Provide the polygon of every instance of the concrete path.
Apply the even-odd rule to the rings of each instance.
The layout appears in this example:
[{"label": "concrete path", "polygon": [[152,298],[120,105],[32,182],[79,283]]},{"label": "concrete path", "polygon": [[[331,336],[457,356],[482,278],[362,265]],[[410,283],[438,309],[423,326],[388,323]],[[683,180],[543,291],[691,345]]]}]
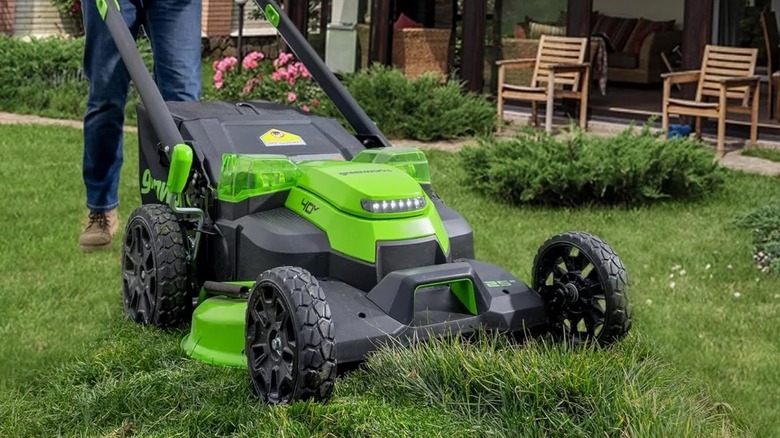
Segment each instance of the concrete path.
[{"label": "concrete path", "polygon": [[[721,161],[722,165],[728,168],[753,173],[757,173],[770,176],[780,176],[780,163],[742,155],[740,144],[744,144],[744,140],[738,139],[728,139],[727,153]],[[4,112],[0,112],[0,124],[40,124],[64,126],[81,129],[83,124],[79,121],[49,118],[32,115],[23,115]],[[469,144],[476,144],[473,140],[442,141],[436,142],[422,142],[410,140],[395,140],[391,142],[394,146],[414,146],[422,148],[449,151],[456,151]],[[626,125],[622,124],[596,121],[589,121],[589,131],[595,135],[613,135],[625,129]],[[508,112],[506,118],[520,125],[528,124],[528,118],[525,114]],[[771,148],[780,150],[780,144],[776,143],[759,141],[759,147]],[[137,132],[136,127],[129,126],[124,129],[128,132]],[[705,136],[704,140],[710,142],[714,140]]]}]

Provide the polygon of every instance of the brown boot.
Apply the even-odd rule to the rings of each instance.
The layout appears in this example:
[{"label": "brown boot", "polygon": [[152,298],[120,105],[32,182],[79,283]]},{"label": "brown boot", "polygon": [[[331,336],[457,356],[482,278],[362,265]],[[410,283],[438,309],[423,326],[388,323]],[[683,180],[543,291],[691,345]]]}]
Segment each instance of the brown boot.
[{"label": "brown boot", "polygon": [[108,248],[110,247],[114,236],[117,232],[119,226],[119,222],[116,210],[112,210],[104,213],[90,213],[88,217],[88,223],[85,229],[79,238],[79,246],[81,251],[89,251]]}]

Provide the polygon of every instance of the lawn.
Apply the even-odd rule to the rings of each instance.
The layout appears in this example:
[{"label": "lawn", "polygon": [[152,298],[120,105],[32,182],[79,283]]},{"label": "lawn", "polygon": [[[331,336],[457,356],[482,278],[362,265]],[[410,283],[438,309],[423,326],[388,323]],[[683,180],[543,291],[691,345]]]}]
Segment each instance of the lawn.
[{"label": "lawn", "polygon": [[776,162],[780,162],[780,151],[772,149],[762,148],[756,148],[752,149],[746,149],[742,151],[741,155],[759,158]]},{"label": "lawn", "polygon": [[[462,212],[474,227],[478,258],[500,264],[528,280],[535,249],[551,234],[574,229],[601,235],[618,251],[631,275],[635,319],[634,334],[611,351],[574,350],[537,341],[524,348],[510,348],[497,340],[474,346],[454,342],[408,351],[386,351],[371,359],[365,369],[338,381],[334,401],[324,405],[301,403],[288,407],[266,408],[255,403],[244,372],[211,367],[185,359],[177,347],[182,332],[166,332],[134,326],[122,320],[118,264],[119,245],[111,252],[84,255],[77,251],[76,239],[84,216],[81,171],[80,131],[68,128],[0,126],[0,170],[6,182],[6,207],[0,211],[4,249],[0,254],[4,304],[0,311],[0,436],[104,435],[123,427],[144,436],[235,435],[334,436],[486,436],[490,435],[567,436],[706,436],[780,436],[779,350],[774,321],[780,309],[780,279],[760,274],[752,263],[749,233],[732,225],[734,215],[778,198],[777,179],[729,172],[726,188],[707,201],[663,204],[633,209],[607,208],[569,209],[520,208],[505,206],[464,190],[455,156],[442,152],[430,153],[434,183],[447,203]],[[120,216],[125,219],[137,202],[137,140],[128,135]],[[753,434],[738,430],[747,417]]]}]

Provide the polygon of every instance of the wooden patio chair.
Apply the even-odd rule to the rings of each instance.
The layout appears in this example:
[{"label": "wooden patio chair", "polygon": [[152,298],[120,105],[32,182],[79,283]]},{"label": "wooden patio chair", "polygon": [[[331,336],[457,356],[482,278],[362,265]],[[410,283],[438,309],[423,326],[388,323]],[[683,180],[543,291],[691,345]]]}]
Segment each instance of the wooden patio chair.
[{"label": "wooden patio chair", "polygon": [[760,16],[767,54],[767,71],[768,83],[767,106],[767,112],[770,119],[774,118],[776,109],[774,104],[777,98],[776,94],[775,85],[780,67],[780,33],[778,30],[778,24],[775,12],[771,10],[767,7],[762,11]]},{"label": "wooden patio chair", "polygon": [[[558,37],[542,35],[536,58],[500,60],[496,63],[499,67],[498,76],[498,119],[503,120],[504,100],[511,99],[531,101],[532,107],[532,123],[538,127],[538,102],[546,102],[546,117],[545,126],[547,133],[552,131],[553,104],[555,98],[579,99],[580,103],[579,124],[584,130],[587,126],[587,108],[590,80],[590,63],[585,61],[586,52],[589,42],[588,38]],[[508,66],[517,67],[534,67],[533,75],[529,86],[510,85],[506,83],[506,70]]]},{"label": "wooden patio chair", "polygon": [[[716,153],[719,158],[725,154],[725,132],[727,111],[751,115],[751,124],[750,141],[755,144],[757,137],[757,121],[759,110],[760,77],[755,75],[758,48],[740,48],[706,45],[700,70],[661,74],[664,81],[662,111],[663,132],[668,132],[670,114],[696,117],[695,130],[697,138],[701,138],[701,118],[716,118],[718,122],[718,136]],[[671,85],[684,83],[699,83],[694,100],[670,98]],[[729,101],[735,99],[741,102],[736,105],[730,105]],[[711,103],[710,98],[714,98],[718,100]]]}]

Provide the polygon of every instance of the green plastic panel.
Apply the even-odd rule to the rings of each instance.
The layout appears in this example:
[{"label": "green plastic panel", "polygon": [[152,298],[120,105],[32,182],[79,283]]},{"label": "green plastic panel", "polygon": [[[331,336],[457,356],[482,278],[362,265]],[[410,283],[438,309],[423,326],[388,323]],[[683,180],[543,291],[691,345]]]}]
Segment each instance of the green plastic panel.
[{"label": "green plastic panel", "polygon": [[418,290],[438,286],[446,285],[450,287],[451,291],[474,316],[478,314],[474,285],[470,279],[466,278],[466,279],[451,281],[433,283],[431,284],[422,285],[416,289]]},{"label": "green plastic panel", "polygon": [[301,175],[301,170],[288,157],[281,155],[257,155],[235,154],[224,154],[219,180],[217,198],[223,201],[232,202],[240,202],[251,197],[273,193],[286,190],[296,185],[298,179]]},{"label": "green plastic panel", "polygon": [[365,163],[386,164],[394,167],[406,173],[416,180],[421,183],[431,183],[429,164],[423,151],[417,148],[411,147],[392,147],[390,148],[380,148],[366,149],[353,158],[351,162],[360,163]]},{"label": "green plastic panel", "polygon": [[382,220],[368,219],[345,213],[327,202],[319,196],[300,187],[296,187],[291,190],[285,205],[289,209],[299,214],[314,224],[326,233],[333,250],[369,263],[376,263],[376,241],[395,241],[415,239],[435,235],[444,253],[449,253],[449,240],[441,219],[436,209],[432,206],[429,198],[424,214],[411,217]]},{"label": "green plastic panel", "polygon": [[210,364],[234,367],[247,367],[246,358],[244,354],[244,334],[247,302],[243,300],[218,296],[205,299],[194,309],[190,333],[181,340],[181,346],[187,355],[200,361]]},{"label": "green plastic panel", "polygon": [[362,206],[361,201],[387,201],[420,197],[424,195],[424,191],[418,182],[402,171],[390,166],[370,163],[359,163],[339,161],[312,161],[299,163],[303,174],[298,182],[298,186],[325,199],[345,212],[362,217],[376,219],[385,219],[425,215],[428,208],[413,211],[386,213],[373,213],[365,210]]},{"label": "green plastic panel", "polygon": [[264,9],[265,15],[267,19],[274,27],[278,27],[280,23],[280,15],[272,5],[268,4]]},{"label": "green plastic panel", "polygon": [[[96,5],[100,15],[103,20],[105,20],[107,15],[108,10],[108,6],[106,2],[108,0],[96,0]],[[120,6],[118,0],[114,0],[115,6],[116,4],[117,10],[121,11]]]},{"label": "green plastic panel", "polygon": [[178,144],[173,147],[167,185],[169,193],[181,194],[188,181],[193,159],[193,151],[187,144]]}]

